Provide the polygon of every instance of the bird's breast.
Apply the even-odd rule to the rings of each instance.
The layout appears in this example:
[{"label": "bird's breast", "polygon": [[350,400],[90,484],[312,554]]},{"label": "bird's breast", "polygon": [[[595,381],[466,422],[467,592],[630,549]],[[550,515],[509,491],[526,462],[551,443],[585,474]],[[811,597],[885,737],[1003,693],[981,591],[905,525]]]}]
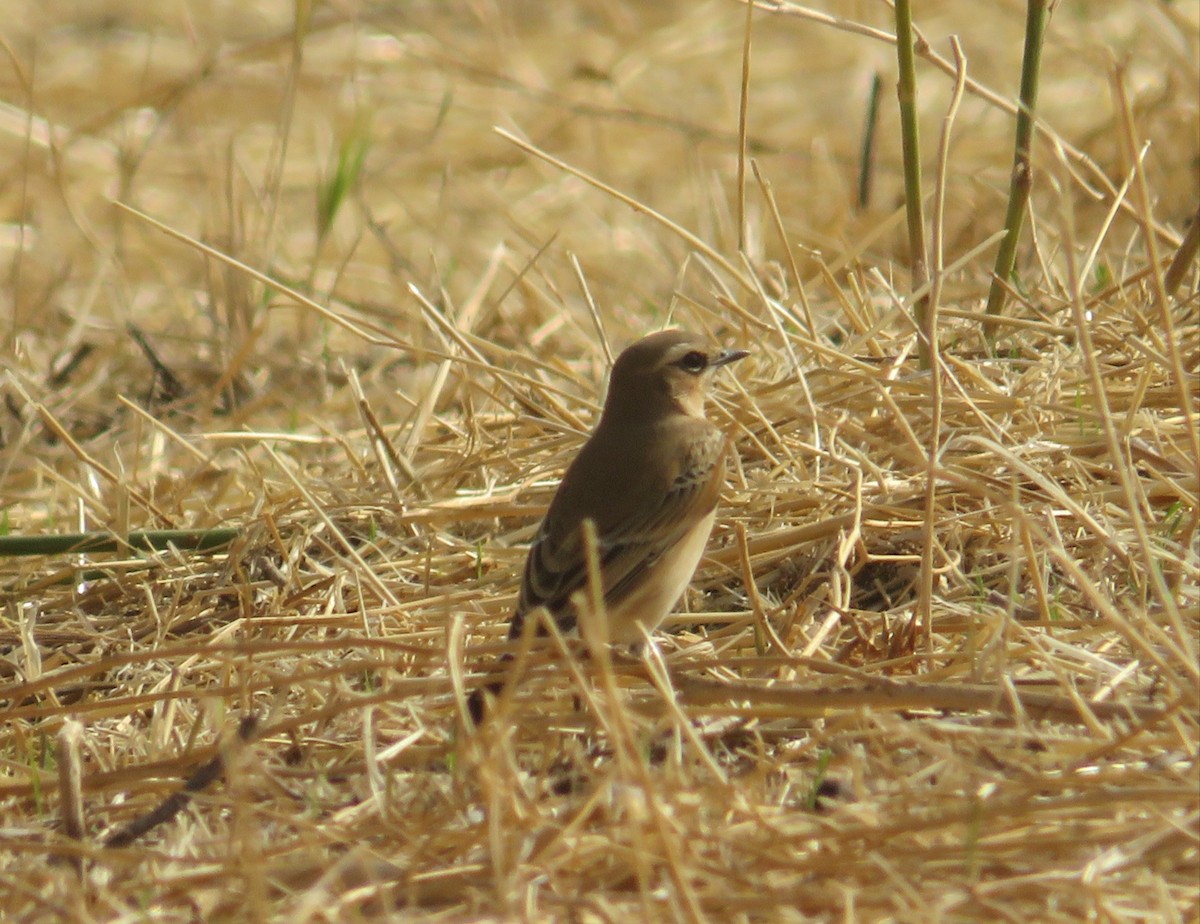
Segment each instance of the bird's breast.
[{"label": "bird's breast", "polygon": [[650,569],[645,579],[627,597],[611,608],[608,613],[610,641],[620,644],[632,644],[643,640],[643,627],[646,633],[652,633],[673,610],[686,590],[702,557],[714,523],[715,509],[697,523],[674,545],[663,553]]}]

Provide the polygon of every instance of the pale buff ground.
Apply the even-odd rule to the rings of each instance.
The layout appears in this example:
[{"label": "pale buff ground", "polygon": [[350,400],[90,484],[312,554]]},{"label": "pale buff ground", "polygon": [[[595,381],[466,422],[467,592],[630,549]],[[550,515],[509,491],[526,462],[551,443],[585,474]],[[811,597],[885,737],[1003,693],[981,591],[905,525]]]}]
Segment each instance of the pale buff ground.
[{"label": "pale buff ground", "polygon": [[[1053,17],[1044,62],[1035,194],[1018,265],[1019,283],[997,361],[983,355],[977,325],[994,253],[1005,204],[1024,5],[918,2],[917,25],[944,61],[957,34],[973,81],[952,128],[941,230],[948,273],[941,299],[944,363],[937,489],[926,514],[932,399],[902,302],[909,294],[892,47],[857,28],[892,30],[883,3],[830,3],[854,28],[756,12],[746,147],[777,201],[786,248],[759,183],[747,168],[745,261],[738,255],[738,107],[744,8],[731,2],[320,4],[299,39],[289,3],[11,3],[0,24],[0,203],[4,358],[0,498],[10,532],[238,525],[245,533],[231,556],[166,554],[152,569],[98,555],[107,578],[38,583],[74,561],[64,556],[7,561],[0,662],[0,877],[8,920],[436,920],[517,919],[1187,921],[1197,916],[1197,448],[1197,271],[1163,298],[1147,250],[1169,260],[1198,201],[1197,7],[1186,2],[1063,3]],[[715,412],[739,451],[717,529],[687,607],[659,644],[671,681],[618,661],[618,696],[590,671],[580,712],[561,669],[532,676],[503,720],[473,740],[462,736],[453,689],[499,647],[531,527],[593,416],[607,363],[579,279],[584,278],[613,349],[670,320],[755,351],[723,384]],[[99,847],[106,835],[166,798],[250,712],[262,734],[184,814],[119,851]],[[69,715],[82,722],[85,879],[46,858],[63,851],[56,737]],[[918,69],[927,188],[932,192],[952,77],[925,60]],[[314,298],[327,317],[112,206],[114,198]],[[877,69],[885,80],[871,203],[854,204],[867,87]],[[317,196],[356,142],[366,157],[328,236],[318,236]],[[178,382],[173,391],[155,373],[130,324]],[[552,165],[497,133],[497,126],[570,167]],[[935,576],[923,598],[920,561],[928,540]],[[1130,153],[1150,142],[1129,190]],[[371,439],[374,417],[393,450]]]}]

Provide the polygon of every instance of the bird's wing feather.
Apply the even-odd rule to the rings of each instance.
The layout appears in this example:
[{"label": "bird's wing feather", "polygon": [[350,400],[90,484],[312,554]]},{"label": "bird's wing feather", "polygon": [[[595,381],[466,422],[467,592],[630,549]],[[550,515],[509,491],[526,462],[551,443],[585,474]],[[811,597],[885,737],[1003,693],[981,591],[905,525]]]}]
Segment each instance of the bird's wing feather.
[{"label": "bird's wing feather", "polygon": [[636,587],[656,561],[714,509],[719,495],[723,471],[724,437],[716,428],[704,427],[695,439],[688,440],[675,468],[676,475],[642,503],[632,505],[632,514],[621,521],[609,522],[600,511],[588,511],[569,522],[557,521],[549,514],[535,539],[527,560],[517,611],[510,627],[510,638],[520,635],[525,614],[543,605],[565,631],[574,627],[575,616],[569,599],[587,584],[587,564],[582,535],[582,519],[589,516],[597,525],[598,552],[605,604],[613,608]]}]

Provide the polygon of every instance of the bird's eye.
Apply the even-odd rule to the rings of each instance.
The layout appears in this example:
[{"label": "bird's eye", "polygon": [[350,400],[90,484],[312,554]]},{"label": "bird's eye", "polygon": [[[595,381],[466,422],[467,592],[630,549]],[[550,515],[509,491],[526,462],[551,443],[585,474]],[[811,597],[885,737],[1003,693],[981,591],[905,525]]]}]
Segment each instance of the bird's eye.
[{"label": "bird's eye", "polygon": [[703,352],[697,351],[691,351],[684,355],[678,363],[685,370],[692,373],[698,373],[707,367],[708,361],[706,356]]}]

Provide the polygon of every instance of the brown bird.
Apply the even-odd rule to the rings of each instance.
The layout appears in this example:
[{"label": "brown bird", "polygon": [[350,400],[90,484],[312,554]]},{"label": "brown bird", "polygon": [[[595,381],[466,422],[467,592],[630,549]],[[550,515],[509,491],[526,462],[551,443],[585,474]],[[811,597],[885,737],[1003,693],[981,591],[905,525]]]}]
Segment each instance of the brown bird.
[{"label": "brown bird", "polygon": [[[575,629],[582,612],[571,599],[587,586],[587,559],[582,526],[586,519],[594,524],[606,624],[596,636],[614,643],[635,643],[654,630],[673,609],[691,580],[710,534],[723,481],[726,438],[720,429],[704,417],[704,401],[716,369],[748,355],[746,351],[713,349],[703,338],[678,330],[666,330],[646,337],[624,350],[614,363],[606,402],[596,428],[565,473],[530,549],[508,638],[518,639],[529,614],[543,606],[564,632]],[[477,688],[467,700],[471,717],[477,725],[484,715],[485,691]],[[486,689],[495,695],[502,684],[491,684]]]}]

